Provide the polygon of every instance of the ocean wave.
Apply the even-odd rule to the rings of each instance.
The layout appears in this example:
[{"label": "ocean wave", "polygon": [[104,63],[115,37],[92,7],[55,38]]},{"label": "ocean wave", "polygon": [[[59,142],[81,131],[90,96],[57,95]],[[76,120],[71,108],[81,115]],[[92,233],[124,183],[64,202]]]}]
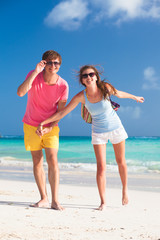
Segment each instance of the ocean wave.
[{"label": "ocean wave", "polygon": [[[127,165],[129,174],[130,173],[145,173],[149,172],[156,173],[160,173],[160,162],[149,162],[143,163],[145,162],[139,162],[132,160],[127,160]],[[97,167],[96,163],[59,163],[59,166],[60,170],[66,170],[93,171],[95,172]],[[32,161],[28,159],[22,160],[24,159],[19,160],[13,157],[7,156],[5,157],[1,157],[0,160],[0,165],[3,166],[25,166],[32,167],[33,165]],[[118,168],[117,164],[113,164],[109,163],[111,164],[107,164],[107,172],[118,172]],[[45,162],[44,161],[44,166],[47,167],[47,163]]]},{"label": "ocean wave", "polygon": [[133,136],[131,137],[130,135],[129,139],[160,139],[160,136]]},{"label": "ocean wave", "polygon": [[30,162],[29,159],[22,159],[20,160],[16,158],[10,156],[6,156],[4,157],[0,157],[0,165],[5,166],[31,166],[33,165],[31,160]]},{"label": "ocean wave", "polygon": [[3,138],[6,139],[23,139],[25,137],[22,135],[19,136],[15,135],[3,135],[5,136],[1,135],[2,140]]},{"label": "ocean wave", "polygon": [[138,160],[140,161],[137,161],[133,160],[129,159],[131,160],[127,160],[127,164],[128,168],[135,168],[137,169],[145,172],[146,171],[160,172],[160,161],[146,161],[146,162]]}]

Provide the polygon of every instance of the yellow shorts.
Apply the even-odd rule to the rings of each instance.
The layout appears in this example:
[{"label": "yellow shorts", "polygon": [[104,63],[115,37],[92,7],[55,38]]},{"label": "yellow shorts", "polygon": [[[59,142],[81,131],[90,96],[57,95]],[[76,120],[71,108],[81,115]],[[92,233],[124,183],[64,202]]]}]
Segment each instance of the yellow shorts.
[{"label": "yellow shorts", "polygon": [[24,139],[25,147],[27,151],[35,151],[40,150],[43,148],[51,148],[58,149],[59,147],[59,127],[57,126],[54,127],[49,133],[45,134],[40,138],[36,133],[37,127],[32,126],[24,123],[23,127],[24,133]]}]

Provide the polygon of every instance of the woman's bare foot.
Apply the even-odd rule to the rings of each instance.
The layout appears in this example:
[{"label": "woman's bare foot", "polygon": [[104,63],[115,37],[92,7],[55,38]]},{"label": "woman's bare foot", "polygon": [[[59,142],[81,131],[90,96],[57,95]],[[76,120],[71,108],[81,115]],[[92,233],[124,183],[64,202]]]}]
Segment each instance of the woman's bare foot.
[{"label": "woman's bare foot", "polygon": [[34,204],[29,205],[32,207],[43,208],[49,208],[49,204],[48,199],[43,199],[38,202]]},{"label": "woman's bare foot", "polygon": [[105,205],[104,203],[100,205],[97,209],[97,210],[102,211],[106,209],[106,203]]},{"label": "woman's bare foot", "polygon": [[57,202],[53,202],[51,206],[51,209],[63,211],[65,209]]},{"label": "woman's bare foot", "polygon": [[127,205],[129,201],[127,192],[128,191],[124,190],[122,192],[122,205]]}]

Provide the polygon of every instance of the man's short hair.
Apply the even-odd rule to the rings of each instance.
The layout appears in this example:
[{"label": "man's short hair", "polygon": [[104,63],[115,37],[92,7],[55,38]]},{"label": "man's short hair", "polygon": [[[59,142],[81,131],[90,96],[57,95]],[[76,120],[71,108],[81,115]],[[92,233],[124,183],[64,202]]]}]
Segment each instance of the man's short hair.
[{"label": "man's short hair", "polygon": [[62,58],[61,55],[57,52],[53,50],[49,50],[45,52],[44,52],[42,56],[42,60],[47,60],[45,59],[52,60],[58,58],[59,58],[60,66],[62,62]]}]

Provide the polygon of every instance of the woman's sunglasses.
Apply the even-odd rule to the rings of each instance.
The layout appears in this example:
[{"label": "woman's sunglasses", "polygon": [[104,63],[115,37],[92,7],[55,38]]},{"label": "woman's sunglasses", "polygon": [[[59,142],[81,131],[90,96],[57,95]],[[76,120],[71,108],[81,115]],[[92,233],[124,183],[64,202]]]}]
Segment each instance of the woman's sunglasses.
[{"label": "woman's sunglasses", "polygon": [[88,78],[88,76],[93,77],[96,75],[95,72],[93,72],[86,74],[82,74],[82,78]]}]

